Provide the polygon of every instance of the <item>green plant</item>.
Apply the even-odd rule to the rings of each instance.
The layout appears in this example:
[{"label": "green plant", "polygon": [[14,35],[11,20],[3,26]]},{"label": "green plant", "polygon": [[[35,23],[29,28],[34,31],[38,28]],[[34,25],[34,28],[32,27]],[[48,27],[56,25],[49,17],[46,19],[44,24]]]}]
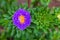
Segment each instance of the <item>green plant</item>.
[{"label": "green plant", "polygon": [[[60,14],[60,8],[53,8],[51,9],[46,6],[37,6],[34,8],[28,8],[26,3],[26,5],[19,5],[18,7],[16,0],[9,0],[11,1],[5,0],[7,1],[3,0],[0,0],[0,5],[1,3],[0,8],[0,25],[3,26],[4,30],[0,33],[0,40],[7,40],[7,38],[11,38],[11,37],[15,40],[60,40],[60,19],[58,19],[57,15]],[[17,27],[13,25],[12,18],[13,15],[16,10],[20,8],[22,8],[30,12],[31,16],[31,20],[32,20],[30,27],[29,27],[23,31],[22,31],[17,28],[15,28]],[[48,3],[48,2],[47,1],[47,3]],[[33,4],[32,3],[32,5],[33,5]]]}]

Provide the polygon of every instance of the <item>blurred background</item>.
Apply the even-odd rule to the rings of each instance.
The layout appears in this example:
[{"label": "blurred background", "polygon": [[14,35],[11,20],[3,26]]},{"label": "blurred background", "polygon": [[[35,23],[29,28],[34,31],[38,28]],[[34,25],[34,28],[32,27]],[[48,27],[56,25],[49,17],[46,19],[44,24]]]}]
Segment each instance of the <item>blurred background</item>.
[{"label": "blurred background", "polygon": [[[60,40],[60,1],[58,0],[0,0],[0,40]],[[15,11],[19,9],[20,8],[22,8],[30,12],[32,22],[31,23],[30,27],[27,28],[23,31],[22,31],[17,28],[15,27],[17,26],[14,26],[12,21],[12,17]]]}]

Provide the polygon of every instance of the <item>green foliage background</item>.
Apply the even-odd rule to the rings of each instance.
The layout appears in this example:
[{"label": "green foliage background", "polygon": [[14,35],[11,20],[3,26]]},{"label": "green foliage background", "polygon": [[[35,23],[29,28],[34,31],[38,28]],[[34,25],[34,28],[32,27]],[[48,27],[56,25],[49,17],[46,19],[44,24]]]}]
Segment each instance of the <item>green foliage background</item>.
[{"label": "green foliage background", "polygon": [[[21,5],[21,3],[18,7],[17,0],[0,0],[0,25],[3,26],[4,30],[0,33],[0,40],[7,40],[7,38],[9,38],[13,37],[14,39],[15,40],[60,40],[60,19],[57,18],[57,15],[60,14],[60,8],[53,8],[51,9],[46,6],[49,4],[50,0],[45,0],[47,1],[42,0],[38,1],[40,0],[37,1],[42,2],[40,3],[44,6],[37,6],[33,8],[28,8],[27,3],[25,5]],[[12,20],[12,16],[16,10],[20,9],[18,8],[22,8],[30,12],[31,16],[31,20],[32,20],[30,27],[29,27],[23,31],[20,30],[16,28],[17,27],[13,25]],[[33,0],[31,5],[33,6],[33,5],[35,1]]]}]

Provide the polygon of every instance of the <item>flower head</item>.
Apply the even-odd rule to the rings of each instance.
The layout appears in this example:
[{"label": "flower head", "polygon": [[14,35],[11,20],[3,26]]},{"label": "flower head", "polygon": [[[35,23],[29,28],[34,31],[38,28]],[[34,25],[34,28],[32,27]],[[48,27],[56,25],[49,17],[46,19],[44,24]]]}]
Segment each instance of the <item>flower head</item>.
[{"label": "flower head", "polygon": [[13,22],[13,23],[18,29],[23,30],[25,29],[30,25],[31,21],[31,17],[29,12],[23,9],[18,9],[14,14],[12,18]]}]

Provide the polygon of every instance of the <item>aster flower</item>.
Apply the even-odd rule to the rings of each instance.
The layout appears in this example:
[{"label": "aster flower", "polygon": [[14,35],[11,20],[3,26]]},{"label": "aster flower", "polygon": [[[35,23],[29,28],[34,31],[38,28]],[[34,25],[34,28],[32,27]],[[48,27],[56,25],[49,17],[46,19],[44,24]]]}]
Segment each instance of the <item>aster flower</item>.
[{"label": "aster flower", "polygon": [[29,12],[23,9],[18,9],[14,14],[12,18],[13,22],[13,23],[18,29],[23,30],[25,29],[30,25],[31,21],[31,17]]}]

